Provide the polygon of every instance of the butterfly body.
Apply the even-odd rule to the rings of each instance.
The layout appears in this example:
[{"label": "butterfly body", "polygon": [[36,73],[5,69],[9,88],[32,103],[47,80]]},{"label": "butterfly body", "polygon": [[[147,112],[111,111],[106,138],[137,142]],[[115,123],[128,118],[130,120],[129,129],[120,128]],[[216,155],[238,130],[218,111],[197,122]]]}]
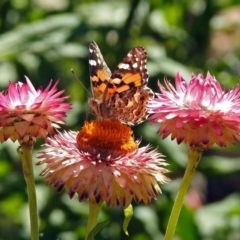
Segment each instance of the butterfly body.
[{"label": "butterfly body", "polygon": [[112,73],[105,62],[99,48],[94,41],[90,43],[89,50],[89,65],[91,86],[93,97],[89,99],[88,103],[98,117],[107,118],[120,121],[125,124],[130,125],[136,125],[147,119],[148,115],[146,108],[147,102],[155,96],[151,89],[146,86],[148,79],[148,74],[146,66],[147,55],[145,49],[139,46],[132,49],[123,59],[118,65],[115,71]]}]

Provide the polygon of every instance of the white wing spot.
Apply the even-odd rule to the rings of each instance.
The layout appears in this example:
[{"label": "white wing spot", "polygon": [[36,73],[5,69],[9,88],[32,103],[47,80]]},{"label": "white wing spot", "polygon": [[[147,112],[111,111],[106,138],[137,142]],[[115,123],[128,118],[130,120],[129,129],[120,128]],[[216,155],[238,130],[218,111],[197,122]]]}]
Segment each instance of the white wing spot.
[{"label": "white wing spot", "polygon": [[111,83],[116,84],[120,84],[122,81],[122,79],[117,78],[113,78],[115,79],[112,79]]},{"label": "white wing spot", "polygon": [[120,69],[129,69],[129,64],[121,63],[118,65],[119,70]]},{"label": "white wing spot", "polygon": [[98,64],[101,65],[101,60],[99,59],[97,59]]},{"label": "white wing spot", "polygon": [[132,66],[133,68],[137,68],[138,67],[138,63],[134,63]]},{"label": "white wing spot", "polygon": [[93,66],[96,66],[97,64],[95,60],[89,60],[89,64]]}]

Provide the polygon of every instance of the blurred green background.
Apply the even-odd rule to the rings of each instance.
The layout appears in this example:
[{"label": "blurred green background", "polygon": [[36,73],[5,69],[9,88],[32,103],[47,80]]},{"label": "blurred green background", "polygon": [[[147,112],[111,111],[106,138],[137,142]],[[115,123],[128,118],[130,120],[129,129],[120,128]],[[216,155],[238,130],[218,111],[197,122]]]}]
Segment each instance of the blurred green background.
[{"label": "blurred green background", "polygon": [[[144,46],[148,53],[148,68],[150,76],[149,86],[157,92],[157,80],[162,81],[166,75],[173,82],[175,74],[178,70],[185,79],[189,80],[192,72],[196,74],[211,72],[227,90],[239,84],[240,68],[240,5],[238,0],[190,0],[180,1],[166,0],[114,1],[20,0],[1,0],[0,5],[0,90],[6,89],[9,80],[16,81],[25,81],[24,75],[29,77],[36,88],[40,86],[46,87],[50,79],[60,79],[59,89],[65,89],[65,93],[71,95],[72,110],[68,112],[67,124],[62,128],[76,130],[81,128],[89,109],[87,102],[89,95],[70,72],[72,68],[86,88],[90,89],[88,67],[88,45],[91,40],[96,40],[108,65],[112,70],[131,48],[138,45]],[[206,240],[240,240],[240,163],[239,142],[234,146],[230,145],[226,148],[215,147],[204,153],[195,178],[186,198],[186,203],[182,211],[176,233],[176,239],[187,240],[201,239]],[[142,145],[149,143],[164,153],[169,164],[171,183],[162,186],[162,194],[148,206],[134,204],[134,216],[129,226],[129,238],[125,236],[122,230],[123,213],[121,208],[116,207],[109,209],[104,206],[98,222],[109,220],[109,224],[95,238],[101,240],[109,239],[120,240],[128,239],[135,240],[157,240],[162,239],[176,192],[185,169],[188,150],[186,146],[177,144],[169,139],[162,140],[155,134],[158,126],[151,126],[147,122],[133,128],[136,138],[143,138]],[[0,146],[0,240],[29,240],[29,223],[26,187],[22,172],[22,167],[16,151],[18,144],[8,141]],[[72,240],[83,239],[88,215],[88,203],[79,203],[76,196],[71,201],[64,190],[58,195],[52,187],[46,187],[43,178],[38,176],[44,166],[35,166],[40,222],[41,240]],[[34,153],[34,161],[37,162],[37,155],[43,141],[38,139]]]}]

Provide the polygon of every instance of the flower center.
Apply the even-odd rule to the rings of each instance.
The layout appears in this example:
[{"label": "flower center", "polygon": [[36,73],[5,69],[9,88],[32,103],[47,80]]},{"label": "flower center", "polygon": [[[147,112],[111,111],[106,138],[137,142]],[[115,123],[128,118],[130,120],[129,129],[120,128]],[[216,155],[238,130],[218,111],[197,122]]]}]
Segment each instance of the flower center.
[{"label": "flower center", "polygon": [[135,150],[138,148],[138,144],[134,140],[132,136],[132,131],[130,127],[123,125],[119,121],[105,120],[95,121],[85,122],[83,128],[79,133],[77,137],[77,142],[80,150],[87,152],[94,155],[99,156],[102,158],[106,158],[110,156],[115,158],[126,155],[126,154]]}]

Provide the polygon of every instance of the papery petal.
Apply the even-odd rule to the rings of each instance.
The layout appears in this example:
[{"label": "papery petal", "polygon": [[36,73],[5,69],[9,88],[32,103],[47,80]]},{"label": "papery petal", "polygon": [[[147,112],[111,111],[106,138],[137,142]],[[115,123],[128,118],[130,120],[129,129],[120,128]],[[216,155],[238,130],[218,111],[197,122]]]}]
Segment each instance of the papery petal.
[{"label": "papery petal", "polygon": [[209,72],[205,79],[202,74],[196,75],[198,76],[193,75],[189,85],[177,72],[175,80],[176,90],[174,87],[168,80],[165,80],[166,88],[160,83],[158,83],[161,93],[157,94],[155,99],[149,101],[148,107],[148,111],[153,114],[149,119],[153,124],[157,123],[161,123],[158,133],[164,138],[170,135],[172,139],[176,139],[178,143],[185,142],[190,145],[201,146],[208,148],[217,143],[220,146],[225,146],[229,143],[235,143],[235,141],[240,139],[240,90],[239,85],[230,91],[223,90],[220,84]]},{"label": "papery petal", "polygon": [[15,83],[10,82],[7,90],[0,93],[0,141],[2,142],[10,138],[14,141],[16,140],[23,141],[23,139],[35,139],[38,137],[45,137],[49,133],[53,133],[55,128],[59,127],[58,124],[63,124],[65,123],[63,119],[66,115],[66,111],[70,109],[70,104],[63,102],[70,96],[58,97],[65,91],[57,91],[57,87],[58,81],[52,86],[53,81],[51,80],[45,91],[41,87],[36,90],[29,79],[26,76],[26,83],[19,82]]},{"label": "papery petal", "polygon": [[[104,202],[109,206],[120,205],[126,207],[134,200],[137,202],[143,201],[147,205],[152,199],[156,199],[156,194],[162,193],[158,185],[169,181],[163,174],[169,172],[164,167],[167,165],[162,155],[155,150],[151,150],[149,146],[138,148],[125,148],[129,151],[118,149],[119,144],[117,137],[110,133],[112,126],[117,127],[110,121],[103,123],[103,128],[109,126],[105,135],[103,133],[103,142],[99,144],[102,149],[93,145],[91,149],[90,146],[95,141],[90,138],[96,138],[101,131],[101,122],[93,125],[85,125],[86,130],[82,130],[84,134],[80,134],[76,132],[65,132],[46,139],[46,149],[40,152],[38,164],[47,164],[41,175],[45,177],[48,184],[53,186],[59,192],[64,186],[71,198],[77,192],[79,201],[88,200],[95,205]],[[126,146],[126,141],[130,141],[130,146],[132,146],[131,133],[122,144]],[[86,137],[86,132],[90,128],[93,134]],[[80,146],[86,138],[89,145]],[[118,130],[126,131],[127,136],[126,126],[121,126]],[[109,142],[112,142],[112,148],[108,150]],[[85,136],[83,140],[79,141],[79,136]],[[107,149],[106,154],[102,152]],[[78,135],[78,143],[76,140]]]}]

